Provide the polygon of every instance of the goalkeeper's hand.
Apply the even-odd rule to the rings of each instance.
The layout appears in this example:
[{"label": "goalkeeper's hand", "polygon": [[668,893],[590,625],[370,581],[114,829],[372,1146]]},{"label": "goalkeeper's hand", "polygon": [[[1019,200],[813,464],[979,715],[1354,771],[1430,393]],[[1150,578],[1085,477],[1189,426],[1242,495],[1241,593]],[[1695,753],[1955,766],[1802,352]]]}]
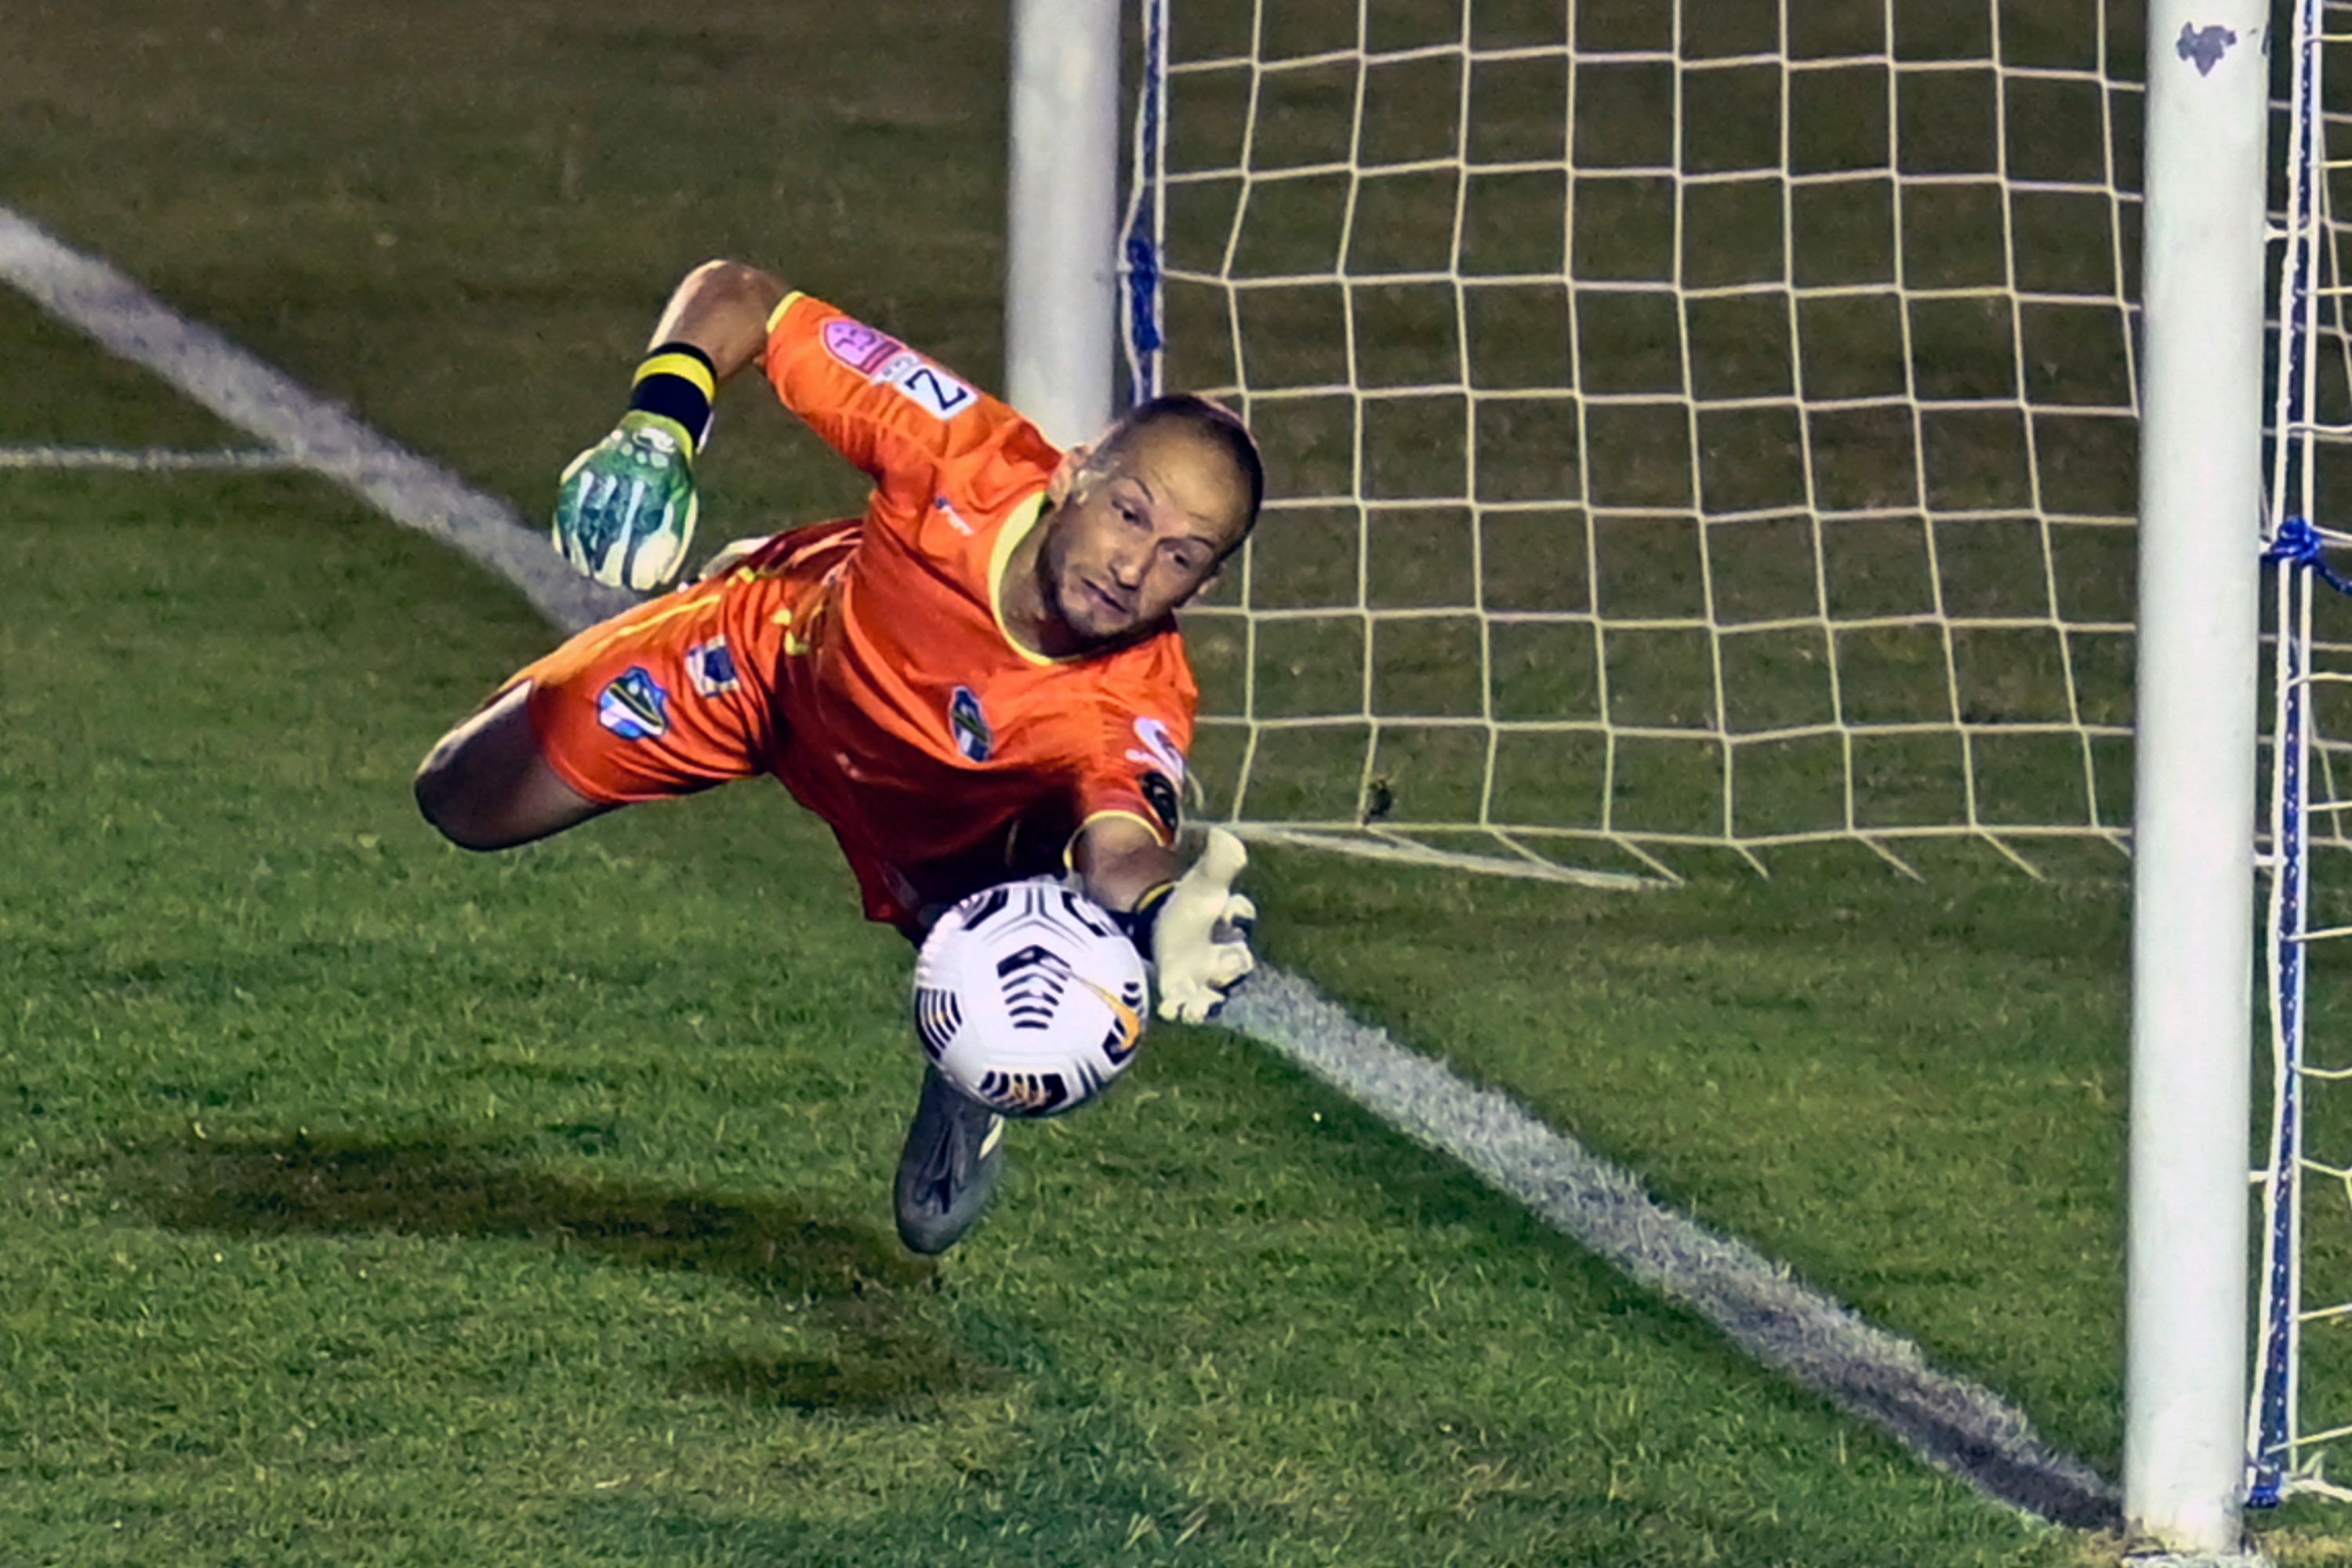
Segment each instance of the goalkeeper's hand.
[{"label": "goalkeeper's hand", "polygon": [[692,472],[693,439],[682,425],[661,415],[632,409],[606,438],[574,459],[562,474],[551,530],[552,543],[576,570],[602,584],[643,591],[661,586],[679,572],[690,546],[698,508]]},{"label": "goalkeeper's hand", "polygon": [[1251,899],[1232,891],[1233,882],[1246,864],[1246,852],[1238,838],[1222,828],[1210,828],[1202,854],[1164,896],[1156,913],[1151,934],[1152,957],[1158,976],[1158,1015],[1165,1019],[1196,1025],[1208,1019],[1255,964],[1246,940],[1256,912]]}]

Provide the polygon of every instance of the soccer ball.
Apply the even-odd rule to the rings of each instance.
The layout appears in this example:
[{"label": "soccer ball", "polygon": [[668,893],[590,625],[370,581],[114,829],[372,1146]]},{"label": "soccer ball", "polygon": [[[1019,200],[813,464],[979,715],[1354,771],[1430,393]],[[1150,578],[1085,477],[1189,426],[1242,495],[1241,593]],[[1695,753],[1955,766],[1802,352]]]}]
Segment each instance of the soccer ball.
[{"label": "soccer ball", "polygon": [[1100,905],[1049,878],[995,886],[962,900],[940,918],[922,943],[915,972],[913,996],[917,1035],[928,1058],[952,1085],[972,1099],[1007,1116],[1041,1117],[1066,1112],[1099,1094],[1134,1058],[1144,1029],[1147,992],[1143,960]]}]

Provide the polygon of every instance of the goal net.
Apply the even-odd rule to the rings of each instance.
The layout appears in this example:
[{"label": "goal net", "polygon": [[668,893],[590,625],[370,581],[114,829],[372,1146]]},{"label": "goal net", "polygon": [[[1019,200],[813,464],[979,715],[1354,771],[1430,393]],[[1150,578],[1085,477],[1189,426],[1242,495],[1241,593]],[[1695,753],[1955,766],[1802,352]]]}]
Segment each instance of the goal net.
[{"label": "goal net", "polygon": [[1272,488],[1266,525],[1186,626],[1208,698],[1197,768],[1212,812],[1249,831],[1551,873],[1572,868],[1657,878],[1706,845],[1755,858],[1777,845],[1847,838],[1897,859],[1921,837],[1969,836],[2021,859],[2056,836],[2122,843],[2127,822],[2135,433],[2131,322],[2142,37],[2095,0],[1398,0],[1312,6],[1186,0],[1146,6],[1147,68],[1127,251],[1136,384],[1205,391],[1234,402],[1264,440]]},{"label": "goal net", "polygon": [[2278,237],[2276,380],[2266,531],[2273,564],[2267,880],[2272,1055],[2269,1162],[2257,1174],[2263,1201],[2257,1349],[2249,1436],[2251,1500],[2268,1505],[2300,1491],[2352,1499],[2347,1478],[2328,1473],[2352,1439],[2352,1023],[2342,1002],[2352,933],[2352,858],[2345,856],[2352,807],[2352,582],[2343,574],[2352,528],[2352,339],[2345,326],[2344,227],[2333,193],[2352,176],[2352,103],[2327,80],[2352,62],[2352,10],[2334,0],[2296,0],[2292,30],[2282,27],[2283,163],[2273,182],[2284,192]]}]

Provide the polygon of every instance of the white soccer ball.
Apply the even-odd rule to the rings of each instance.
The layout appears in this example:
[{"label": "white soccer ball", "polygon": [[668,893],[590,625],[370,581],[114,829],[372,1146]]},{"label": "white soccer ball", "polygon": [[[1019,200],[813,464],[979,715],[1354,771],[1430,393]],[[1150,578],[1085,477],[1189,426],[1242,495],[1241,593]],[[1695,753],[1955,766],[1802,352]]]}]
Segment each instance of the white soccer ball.
[{"label": "white soccer ball", "polygon": [[1007,1116],[1041,1117],[1066,1112],[1099,1094],[1134,1058],[1148,1014],[1144,961],[1099,904],[1048,878],[995,886],[962,900],[940,918],[922,943],[914,976],[914,1013],[918,1037],[929,1061],[961,1092]]}]

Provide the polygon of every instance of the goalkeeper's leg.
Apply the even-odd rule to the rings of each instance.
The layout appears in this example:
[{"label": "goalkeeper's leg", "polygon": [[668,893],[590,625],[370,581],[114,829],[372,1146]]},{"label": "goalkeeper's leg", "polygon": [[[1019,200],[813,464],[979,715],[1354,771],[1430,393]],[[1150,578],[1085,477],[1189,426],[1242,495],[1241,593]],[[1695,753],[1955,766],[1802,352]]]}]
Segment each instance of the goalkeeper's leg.
[{"label": "goalkeeper's leg", "polygon": [[903,1243],[917,1253],[936,1254],[947,1250],[977,1223],[992,1196],[1003,1167],[1003,1118],[957,1091],[935,1069],[927,1066],[917,1106],[907,1133],[894,1183],[897,1226]]},{"label": "goalkeeper's leg", "polygon": [[[679,796],[766,771],[774,752],[774,672],[785,634],[772,613],[807,580],[785,571],[695,585],[650,600],[583,630],[516,673],[489,702],[443,737],[419,768],[415,789],[423,815],[452,840],[467,848],[498,849],[546,837],[620,805]],[[825,565],[856,543],[853,533],[832,543]]]}]

